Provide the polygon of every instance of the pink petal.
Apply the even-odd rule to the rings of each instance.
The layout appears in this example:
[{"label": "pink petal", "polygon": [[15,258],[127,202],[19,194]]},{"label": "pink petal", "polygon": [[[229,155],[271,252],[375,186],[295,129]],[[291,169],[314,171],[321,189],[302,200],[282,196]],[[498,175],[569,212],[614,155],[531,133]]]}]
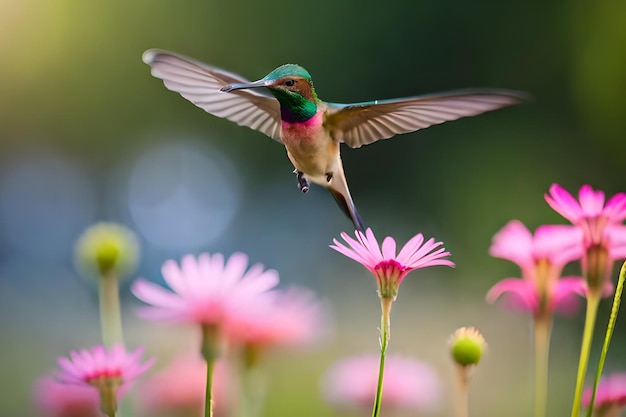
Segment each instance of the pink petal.
[{"label": "pink petal", "polygon": [[145,302],[164,308],[179,309],[184,308],[185,304],[183,300],[176,294],[144,279],[138,279],[131,285],[131,291],[136,297]]},{"label": "pink petal", "polygon": [[609,199],[604,208],[604,213],[609,219],[609,223],[619,223],[623,222],[626,218],[626,193],[618,193]]},{"label": "pink petal", "polygon": [[485,300],[489,303],[493,303],[499,298],[506,295],[514,296],[506,299],[504,303],[505,306],[513,309],[517,309],[533,313],[537,311],[539,304],[539,300],[537,292],[532,282],[525,280],[513,278],[507,278],[496,283],[488,292]]},{"label": "pink petal", "polygon": [[605,196],[602,191],[594,191],[592,187],[588,185],[583,185],[579,192],[579,197],[580,205],[582,209],[583,213],[586,217],[594,217],[599,216],[602,212],[604,206]]},{"label": "pink petal", "polygon": [[178,265],[174,260],[168,260],[162,265],[161,272],[164,279],[167,284],[176,292],[180,294],[184,294],[188,292],[188,286]]},{"label": "pink petal", "polygon": [[366,267],[366,268],[371,269],[376,265],[376,262],[372,262],[361,255],[359,251],[345,247],[335,239],[333,239],[334,245],[330,245],[330,249],[331,248],[339,252],[345,256],[350,258],[360,263]]},{"label": "pink petal", "polygon": [[555,311],[568,315],[570,315],[576,311],[580,304],[580,296],[585,297],[587,290],[587,285],[585,279],[578,277],[565,277],[558,280],[552,294],[552,298],[550,302],[550,307]]},{"label": "pink petal", "polygon": [[534,267],[533,248],[533,236],[523,223],[517,220],[512,220],[496,233],[493,239],[489,252],[491,256],[497,257],[509,260],[517,264],[526,274]]},{"label": "pink petal", "polygon": [[583,216],[583,212],[579,203],[564,188],[557,184],[553,184],[550,188],[549,193],[544,196],[548,204],[556,211],[571,222],[576,224]]},{"label": "pink petal", "polygon": [[407,242],[400,251],[397,257],[398,262],[402,264],[407,264],[407,261],[412,254],[421,246],[424,241],[424,236],[420,233],[418,233]]},{"label": "pink petal", "polygon": [[546,259],[552,264],[561,267],[569,262],[582,258],[584,249],[583,244],[583,234],[580,228],[575,226],[563,225],[545,225],[538,227],[535,233],[533,247],[533,257],[537,259]]},{"label": "pink petal", "polygon": [[396,258],[396,243],[395,241],[392,237],[388,236],[383,240],[382,247],[382,254],[383,258],[387,260]]},{"label": "pink petal", "polygon": [[[230,256],[224,267],[225,277],[224,277],[230,285],[238,281],[240,277],[245,276],[246,269],[249,263],[249,257],[244,253],[240,252],[236,252]],[[256,264],[255,266],[259,265],[262,270],[263,266],[260,264]],[[251,270],[254,266],[250,268]]]},{"label": "pink petal", "polygon": [[[370,254],[378,260],[380,261],[384,259],[380,250],[378,242],[371,228],[367,228],[364,238],[362,242],[367,249]],[[359,236],[364,236],[360,233],[362,232],[358,232]]]},{"label": "pink petal", "polygon": [[616,260],[622,260],[626,259],[626,226],[620,225],[613,225],[608,228],[607,232],[608,236],[609,248],[609,252],[611,259]]}]

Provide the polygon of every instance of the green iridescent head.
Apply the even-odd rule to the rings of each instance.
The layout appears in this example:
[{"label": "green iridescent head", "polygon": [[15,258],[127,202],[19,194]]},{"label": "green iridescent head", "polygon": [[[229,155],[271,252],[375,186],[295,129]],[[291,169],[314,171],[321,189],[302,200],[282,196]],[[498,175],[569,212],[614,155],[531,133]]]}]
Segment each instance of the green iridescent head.
[{"label": "green iridescent head", "polygon": [[285,64],[275,69],[263,78],[263,80],[272,81],[278,80],[285,77],[301,77],[311,81],[311,76],[308,71],[304,68],[298,65],[294,64]]},{"label": "green iridescent head", "polygon": [[315,91],[311,76],[307,70],[300,66],[295,64],[285,64],[273,70],[263,78],[257,81],[249,83],[231,84],[222,87],[220,91],[229,92],[245,89],[254,88],[267,88],[280,103],[281,119],[291,123],[307,121],[317,113],[317,105],[320,101]]}]

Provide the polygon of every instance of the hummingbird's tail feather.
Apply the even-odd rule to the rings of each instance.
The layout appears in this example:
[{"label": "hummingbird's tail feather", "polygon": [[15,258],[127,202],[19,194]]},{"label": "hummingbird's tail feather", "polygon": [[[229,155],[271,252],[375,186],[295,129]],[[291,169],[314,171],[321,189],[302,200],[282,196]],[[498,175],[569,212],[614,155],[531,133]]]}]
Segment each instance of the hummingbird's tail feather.
[{"label": "hummingbird's tail feather", "polygon": [[339,168],[333,173],[332,178],[327,187],[333,196],[335,200],[347,217],[351,219],[356,229],[357,230],[365,233],[365,226],[361,217],[358,213],[349,191],[342,165],[339,163]]}]

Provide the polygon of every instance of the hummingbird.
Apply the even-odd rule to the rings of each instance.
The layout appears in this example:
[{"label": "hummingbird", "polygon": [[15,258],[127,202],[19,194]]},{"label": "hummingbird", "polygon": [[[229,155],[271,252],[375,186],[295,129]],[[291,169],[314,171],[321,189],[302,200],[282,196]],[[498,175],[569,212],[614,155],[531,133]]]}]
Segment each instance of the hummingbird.
[{"label": "hummingbird", "polygon": [[252,82],[238,75],[179,54],[159,49],[148,49],[142,56],[143,62],[151,66],[151,74],[163,80],[165,87],[175,92],[212,115],[223,118],[258,131],[283,144],[294,167],[299,189],[306,194],[312,182],[328,189],[340,207],[351,220],[358,231],[365,232],[364,222],[357,211],[348,187],[340,155],[340,143],[355,148],[400,134],[409,133],[434,125],[520,103],[525,97],[523,93],[497,89],[479,89],[454,91],[443,93],[347,104],[325,102],[318,97],[309,72],[298,64],[281,65],[259,80]]}]

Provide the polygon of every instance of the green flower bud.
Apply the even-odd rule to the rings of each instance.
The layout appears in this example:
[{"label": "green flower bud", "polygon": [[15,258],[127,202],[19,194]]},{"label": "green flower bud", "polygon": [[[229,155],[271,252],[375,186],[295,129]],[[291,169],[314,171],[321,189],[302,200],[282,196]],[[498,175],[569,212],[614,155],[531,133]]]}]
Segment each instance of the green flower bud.
[{"label": "green flower bud", "polygon": [[453,360],[459,365],[466,366],[477,365],[487,347],[485,340],[480,332],[476,329],[472,327],[464,327],[457,330],[452,336],[449,343]]},{"label": "green flower bud", "polygon": [[113,273],[120,277],[128,275],[135,269],[139,255],[139,245],[136,235],[126,227],[115,223],[97,223],[86,230],[77,241],[75,252],[75,259],[78,269],[87,276],[101,276]]}]

